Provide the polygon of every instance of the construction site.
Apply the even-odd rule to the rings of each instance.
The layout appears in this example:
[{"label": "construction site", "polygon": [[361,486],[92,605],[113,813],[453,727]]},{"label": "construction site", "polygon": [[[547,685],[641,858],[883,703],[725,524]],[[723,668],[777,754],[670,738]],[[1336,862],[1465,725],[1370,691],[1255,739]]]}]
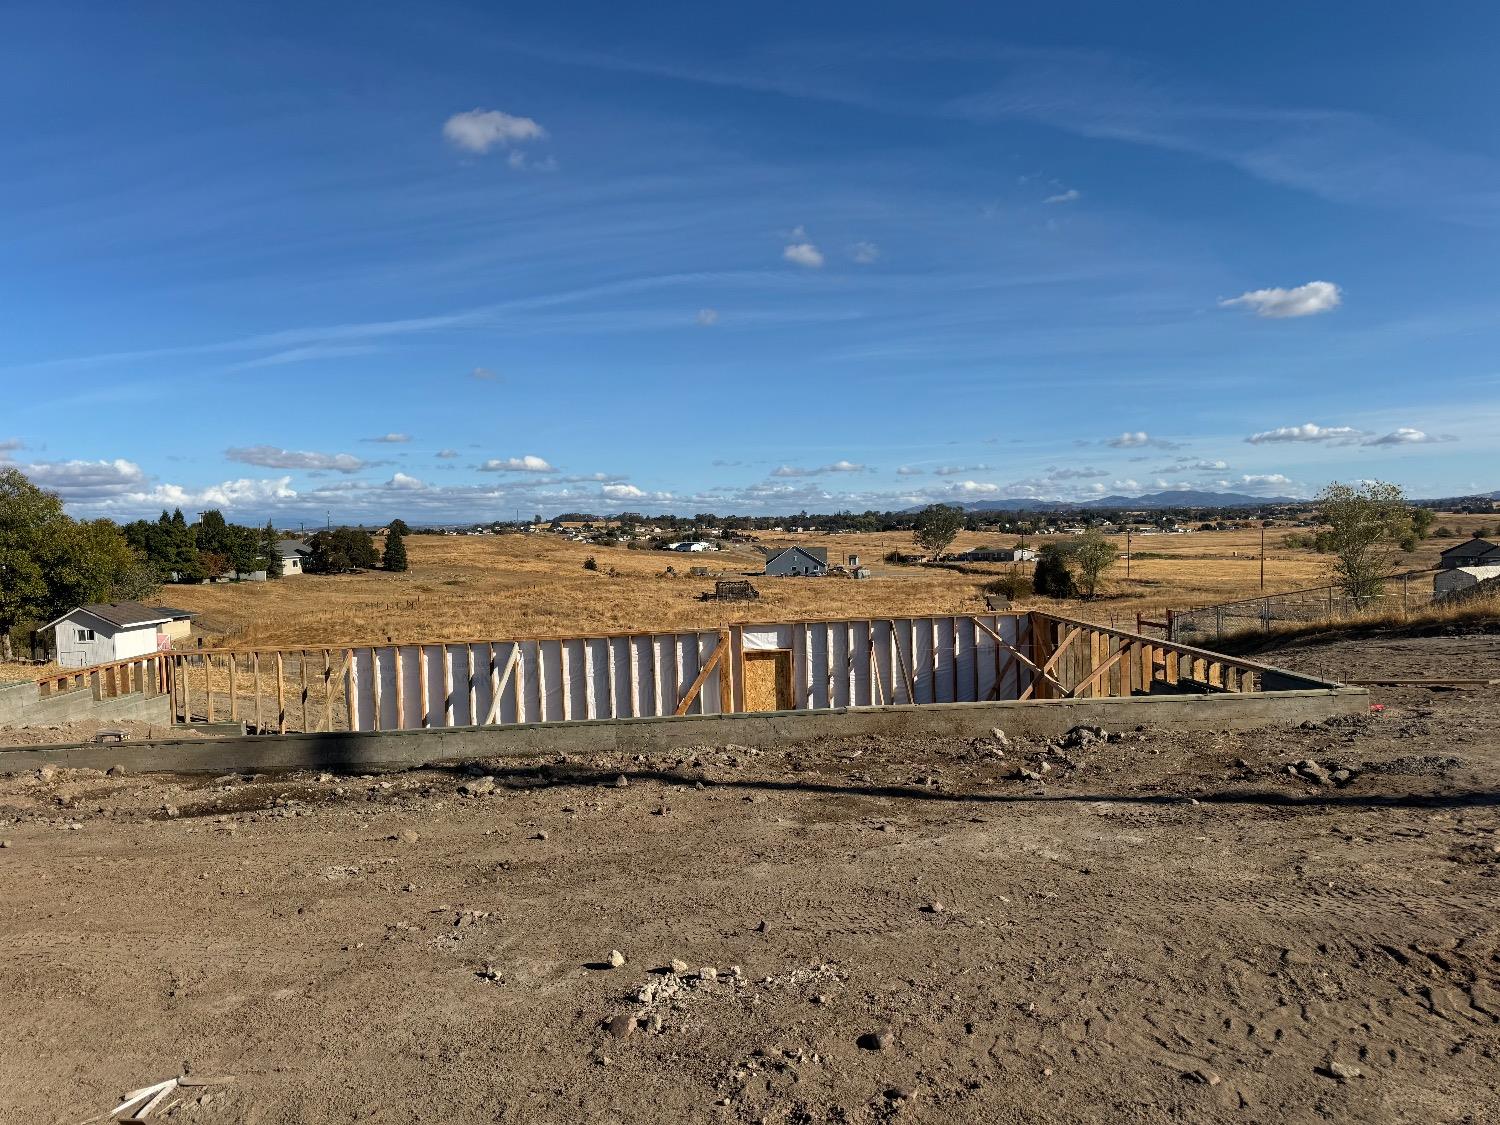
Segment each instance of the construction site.
[{"label": "construction site", "polygon": [[1239,657],[1040,611],[732,624],[709,630],[297,649],[183,650],[57,673],[0,692],[0,894],[11,955],[0,972],[10,1056],[2,1099],[26,1120],[87,1120],[138,1094],[115,1118],[221,1121],[638,1121],[750,1121],[1483,1121],[1491,1118],[1500,1008],[1491,905],[1500,859],[1492,733],[1500,648],[1492,634],[1332,638]]}]

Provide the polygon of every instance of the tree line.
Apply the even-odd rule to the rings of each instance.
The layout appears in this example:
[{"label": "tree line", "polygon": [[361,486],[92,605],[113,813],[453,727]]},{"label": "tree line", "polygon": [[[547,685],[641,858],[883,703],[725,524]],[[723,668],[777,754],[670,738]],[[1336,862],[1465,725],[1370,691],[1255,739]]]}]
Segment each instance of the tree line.
[{"label": "tree line", "polygon": [[[78,520],[67,515],[58,494],[39,488],[16,468],[0,468],[0,659],[11,659],[14,644],[35,628],[83,604],[154,599],[165,582],[195,583],[224,575],[240,576],[264,570],[269,578],[281,578],[280,536],[271,522],[258,529],[229,523],[217,509],[203,512],[197,523],[189,524],[179,508],[154,520],[136,520],[121,527],[108,519]],[[409,569],[404,539],[410,528],[398,518],[390,524],[383,553],[377,549],[372,533],[361,528],[331,528],[311,536],[304,568],[311,573],[331,574],[378,567],[397,572]]]}]

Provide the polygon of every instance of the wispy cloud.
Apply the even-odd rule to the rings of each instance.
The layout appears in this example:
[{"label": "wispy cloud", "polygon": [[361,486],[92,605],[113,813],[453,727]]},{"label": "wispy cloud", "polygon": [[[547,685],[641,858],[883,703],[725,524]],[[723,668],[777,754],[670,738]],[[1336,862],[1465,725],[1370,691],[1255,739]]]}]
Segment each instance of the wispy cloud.
[{"label": "wispy cloud", "polygon": [[247,447],[231,447],[224,452],[229,460],[262,467],[282,469],[326,470],[344,473],[356,473],[366,468],[370,463],[351,454],[288,450],[268,445],[258,445]]},{"label": "wispy cloud", "polygon": [[1451,442],[1459,440],[1454,435],[1433,435],[1412,427],[1400,427],[1393,431],[1370,440],[1365,444],[1392,446]]},{"label": "wispy cloud", "polygon": [[1131,60],[1098,51],[1033,50],[1003,49],[1005,78],[990,89],[949,102],[945,111],[976,121],[1023,119],[1082,136],[1184,153],[1228,164],[1257,179],[1343,203],[1421,211],[1453,221],[1492,224],[1500,217],[1500,161],[1447,149],[1407,134],[1370,115],[1344,110],[1250,101],[1231,91],[1176,83]]},{"label": "wispy cloud", "polygon": [[498,374],[493,370],[482,366],[477,366],[471,372],[471,377],[477,380],[484,381],[494,381],[499,378]]},{"label": "wispy cloud", "polygon": [[380,349],[373,345],[365,344],[344,344],[340,345],[316,345],[287,349],[234,365],[235,369],[246,370],[320,360],[369,355],[377,353]]},{"label": "wispy cloud", "polygon": [[1301,425],[1279,427],[1274,429],[1255,433],[1247,437],[1245,441],[1252,444],[1285,443],[1359,444],[1369,436],[1364,431],[1348,426],[1327,427],[1309,422]]},{"label": "wispy cloud", "polygon": [[1126,449],[1152,447],[1171,450],[1182,447],[1180,443],[1157,437],[1153,437],[1147,431],[1127,431],[1114,438],[1106,440],[1105,444],[1113,448]]},{"label": "wispy cloud", "polygon": [[881,251],[878,245],[869,241],[861,241],[855,243],[850,249],[850,257],[857,264],[862,264],[866,265],[875,263],[881,256]]},{"label": "wispy cloud", "polygon": [[1075,202],[1081,198],[1082,193],[1076,189],[1070,188],[1047,197],[1043,202],[1050,205],[1065,204]]},{"label": "wispy cloud", "polygon": [[717,324],[720,318],[718,310],[711,308],[702,308],[697,313],[695,317],[696,324],[707,327]]},{"label": "wispy cloud", "polygon": [[838,473],[857,473],[866,471],[866,465],[845,460],[841,460],[831,464],[814,467],[802,467],[783,464],[774,469],[770,475],[776,478],[787,478],[806,477]]},{"label": "wispy cloud", "polygon": [[1291,288],[1269,288],[1251,291],[1219,302],[1220,308],[1243,307],[1264,318],[1295,318],[1328,312],[1338,307],[1343,299],[1338,285],[1325,281],[1313,281],[1306,284]]},{"label": "wispy cloud", "polygon": [[411,442],[410,434],[393,432],[386,434],[360,439],[365,442],[381,444],[402,444]]}]

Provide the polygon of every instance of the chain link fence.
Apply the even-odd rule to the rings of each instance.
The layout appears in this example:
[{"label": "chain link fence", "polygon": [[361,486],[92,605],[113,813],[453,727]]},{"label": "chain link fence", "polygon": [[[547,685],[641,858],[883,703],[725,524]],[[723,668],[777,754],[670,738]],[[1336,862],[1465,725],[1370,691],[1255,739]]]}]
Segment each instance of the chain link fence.
[{"label": "chain link fence", "polygon": [[1167,624],[1168,640],[1197,646],[1229,635],[1255,631],[1269,632],[1281,625],[1403,613],[1429,606],[1433,601],[1432,570],[1401,572],[1384,577],[1379,594],[1360,598],[1351,597],[1340,584],[1265,595],[1169,613]]}]

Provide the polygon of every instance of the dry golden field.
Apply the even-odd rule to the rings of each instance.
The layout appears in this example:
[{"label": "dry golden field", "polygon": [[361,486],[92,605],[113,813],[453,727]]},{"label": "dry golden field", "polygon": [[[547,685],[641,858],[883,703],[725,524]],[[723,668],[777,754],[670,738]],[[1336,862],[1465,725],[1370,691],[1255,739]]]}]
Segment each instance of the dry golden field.
[{"label": "dry golden field", "polygon": [[[333,577],[304,576],[263,584],[166,587],[161,600],[200,612],[197,630],[209,644],[278,646],[608,633],[716,625],[726,621],[781,620],[959,612],[983,607],[983,584],[1006,565],[975,566],[973,575],[920,566],[887,566],[879,560],[892,548],[913,549],[908,534],[766,536],[765,543],[802,542],[828,548],[831,563],[853,552],[875,571],[871,580],[751,578],[763,596],[757,602],[723,603],[698,600],[714,579],[687,577],[689,567],[706,564],[714,574],[733,577],[759,573],[763,556],[748,546],[700,556],[575,544],[553,535],[412,536],[407,539],[411,570],[404,574],[371,573]],[[1254,595],[1259,589],[1259,530],[1134,537],[1130,578],[1121,559],[1100,598],[1090,602],[1047,603],[1051,609],[1122,626],[1134,624],[1135,616]],[[1273,592],[1322,584],[1326,559],[1281,545],[1288,527],[1267,532],[1266,591]],[[1429,567],[1449,541],[1433,540],[1401,566]],[[954,548],[1009,544],[1014,538],[963,534]],[[1449,526],[1478,522],[1479,517],[1443,517]],[[596,558],[599,572],[584,570],[585,558]],[[678,577],[663,576],[669,565]]]}]

